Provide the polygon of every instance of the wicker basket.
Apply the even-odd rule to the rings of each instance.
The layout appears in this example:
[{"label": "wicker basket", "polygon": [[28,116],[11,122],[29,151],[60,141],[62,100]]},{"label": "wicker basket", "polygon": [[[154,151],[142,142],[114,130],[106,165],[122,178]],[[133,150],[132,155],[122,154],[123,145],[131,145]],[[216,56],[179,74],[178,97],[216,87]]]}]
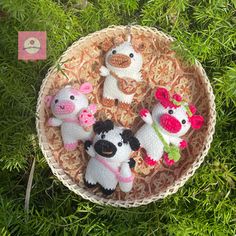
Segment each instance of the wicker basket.
[{"label": "wicker basket", "polygon": [[[210,147],[214,131],[216,116],[213,91],[205,72],[200,63],[196,61],[195,66],[189,67],[175,57],[175,52],[170,49],[173,38],[153,28],[138,26],[132,26],[131,31],[132,36],[145,42],[145,49],[143,53],[144,63],[142,71],[144,82],[137,91],[130,110],[119,110],[116,106],[109,108],[101,106],[101,95],[104,79],[99,75],[98,69],[103,63],[103,55],[100,45],[106,39],[112,39],[118,36],[124,37],[126,32],[126,26],[112,26],[84,37],[75,42],[61,57],[55,66],[50,69],[42,84],[37,103],[37,118],[36,123],[40,147],[52,171],[65,186],[84,198],[96,203],[124,207],[134,207],[150,203],[174,193],[191,177],[203,161]],[[143,107],[151,109],[155,101],[153,94],[157,86],[163,86],[182,95],[187,102],[193,101],[199,112],[205,118],[205,125],[198,131],[189,131],[185,137],[189,144],[188,148],[181,152],[181,160],[169,168],[160,160],[155,167],[148,167],[142,160],[142,152],[135,153],[136,166],[135,171],[135,179],[133,189],[130,193],[122,193],[118,187],[114,193],[108,197],[104,196],[98,188],[89,189],[84,186],[83,177],[89,158],[83,149],[83,143],[79,144],[77,151],[67,152],[63,147],[59,128],[46,126],[47,121],[51,114],[49,109],[44,105],[44,97],[49,94],[54,94],[66,84],[80,84],[86,81],[91,82],[95,89],[88,97],[91,103],[99,104],[97,119],[103,119],[110,118],[117,123],[130,128],[135,131],[143,124],[137,112]]]}]

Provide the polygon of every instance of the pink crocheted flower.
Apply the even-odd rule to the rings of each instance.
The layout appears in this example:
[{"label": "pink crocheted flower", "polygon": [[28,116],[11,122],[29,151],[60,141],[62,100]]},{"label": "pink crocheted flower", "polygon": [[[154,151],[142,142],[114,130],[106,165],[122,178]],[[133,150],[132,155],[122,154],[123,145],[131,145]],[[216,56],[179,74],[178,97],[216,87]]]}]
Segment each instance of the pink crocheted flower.
[{"label": "pink crocheted flower", "polygon": [[165,165],[171,166],[176,162],[174,160],[170,160],[168,157],[168,154],[166,153],[165,152],[163,158],[165,163],[167,164]]},{"label": "pink crocheted flower", "polygon": [[181,149],[185,149],[187,146],[188,145],[186,141],[184,140],[182,140],[179,145],[179,146]]},{"label": "pink crocheted flower", "polygon": [[79,113],[79,117],[78,118],[81,126],[86,127],[92,126],[95,122],[96,121],[94,116],[91,111],[90,111],[87,109],[81,109],[83,110]]}]

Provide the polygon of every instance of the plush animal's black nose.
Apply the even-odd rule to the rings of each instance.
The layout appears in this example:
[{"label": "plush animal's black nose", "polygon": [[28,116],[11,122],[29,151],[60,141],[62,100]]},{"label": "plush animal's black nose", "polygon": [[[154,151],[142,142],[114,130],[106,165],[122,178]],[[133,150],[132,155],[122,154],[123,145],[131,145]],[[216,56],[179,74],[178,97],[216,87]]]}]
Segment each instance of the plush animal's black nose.
[{"label": "plush animal's black nose", "polygon": [[61,106],[60,104],[60,108],[63,109],[65,108],[65,106]]},{"label": "plush animal's black nose", "polygon": [[108,157],[106,158],[112,157],[114,156],[117,150],[116,146],[112,143],[108,141],[104,140],[100,140],[96,142],[94,146],[95,151],[100,155],[104,157]]}]

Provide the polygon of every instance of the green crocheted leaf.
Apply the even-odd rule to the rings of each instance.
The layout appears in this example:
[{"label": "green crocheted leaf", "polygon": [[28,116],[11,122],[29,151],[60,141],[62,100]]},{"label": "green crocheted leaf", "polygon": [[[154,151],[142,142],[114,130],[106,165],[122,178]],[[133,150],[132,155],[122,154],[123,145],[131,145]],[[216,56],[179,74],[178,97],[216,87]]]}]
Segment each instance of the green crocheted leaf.
[{"label": "green crocheted leaf", "polygon": [[170,146],[164,149],[167,154],[168,154],[168,158],[171,160],[178,161],[180,158],[180,153],[179,148],[178,148],[175,146]]}]

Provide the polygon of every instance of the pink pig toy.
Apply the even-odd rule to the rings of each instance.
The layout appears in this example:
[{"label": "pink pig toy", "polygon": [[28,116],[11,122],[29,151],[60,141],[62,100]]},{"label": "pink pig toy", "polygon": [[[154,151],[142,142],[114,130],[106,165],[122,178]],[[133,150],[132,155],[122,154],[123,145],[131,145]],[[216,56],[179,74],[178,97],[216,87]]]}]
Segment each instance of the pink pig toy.
[{"label": "pink pig toy", "polygon": [[[95,121],[94,114],[96,111],[96,105],[93,104],[89,105],[88,100],[85,94],[90,93],[93,89],[91,84],[86,82],[87,83],[82,84],[78,90],[70,86],[66,86],[57,92],[57,94],[53,96],[46,96],[45,100],[47,107],[50,107],[54,117],[49,118],[48,125],[53,126],[61,126],[61,131],[62,139],[64,144],[64,148],[69,151],[75,150],[78,144],[79,139],[80,140],[84,141],[92,139],[92,129],[84,128],[92,125]],[[89,117],[88,121],[88,125],[82,117],[82,119],[77,116],[84,110],[86,110],[87,117]]]},{"label": "pink pig toy", "polygon": [[152,114],[146,109],[141,109],[140,114],[141,118],[146,122],[137,132],[135,136],[140,141],[141,147],[145,149],[147,154],[144,160],[149,165],[155,165],[158,160],[163,156],[164,160],[167,165],[172,165],[179,160],[180,156],[179,149],[183,149],[187,147],[187,142],[179,137],[186,134],[191,127],[194,129],[199,129],[203,125],[204,121],[203,117],[199,115],[194,115],[196,111],[195,106],[186,103],[182,101],[182,97],[178,94],[174,94],[171,98],[168,91],[164,88],[157,88],[155,95],[156,100],[160,102],[153,107]]}]

